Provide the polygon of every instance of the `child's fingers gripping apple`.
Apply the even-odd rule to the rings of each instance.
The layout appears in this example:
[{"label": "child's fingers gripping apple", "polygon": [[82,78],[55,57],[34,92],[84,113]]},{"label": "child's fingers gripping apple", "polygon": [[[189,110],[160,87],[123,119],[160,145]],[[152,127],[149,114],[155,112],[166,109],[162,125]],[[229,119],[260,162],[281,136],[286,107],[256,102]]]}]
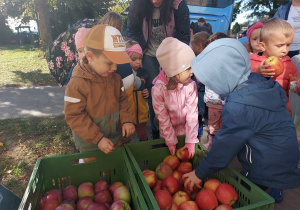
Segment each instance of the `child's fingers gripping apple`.
[{"label": "child's fingers gripping apple", "polygon": [[167,145],[171,154],[171,155],[175,155],[176,146],[174,145]]},{"label": "child's fingers gripping apple", "polygon": [[200,190],[201,186],[202,180],[197,177],[195,173],[195,170],[194,170],[190,172],[185,174],[182,177],[184,181],[185,177],[186,179],[184,182],[184,186],[186,189],[189,185],[189,188],[192,192],[193,190],[194,185],[196,185]]}]

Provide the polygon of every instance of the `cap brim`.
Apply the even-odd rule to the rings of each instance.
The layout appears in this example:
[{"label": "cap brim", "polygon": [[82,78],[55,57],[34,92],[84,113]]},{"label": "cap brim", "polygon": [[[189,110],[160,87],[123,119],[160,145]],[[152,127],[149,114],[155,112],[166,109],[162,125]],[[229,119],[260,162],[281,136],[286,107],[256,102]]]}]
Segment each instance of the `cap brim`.
[{"label": "cap brim", "polygon": [[125,51],[103,51],[103,52],[108,59],[114,63],[119,64],[123,64],[132,62],[132,61],[128,55]]}]

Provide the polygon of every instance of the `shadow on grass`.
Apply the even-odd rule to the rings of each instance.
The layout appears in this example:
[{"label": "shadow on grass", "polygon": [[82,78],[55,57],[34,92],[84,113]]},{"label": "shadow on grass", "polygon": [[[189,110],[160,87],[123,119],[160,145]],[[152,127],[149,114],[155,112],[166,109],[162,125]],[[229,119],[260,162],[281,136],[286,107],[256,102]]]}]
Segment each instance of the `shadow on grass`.
[{"label": "shadow on grass", "polygon": [[20,83],[27,84],[31,86],[44,86],[48,84],[55,85],[57,85],[57,83],[53,77],[50,73],[43,73],[41,69],[39,69],[32,71],[28,72],[16,71],[12,71],[17,77],[12,84],[6,85],[6,87],[16,87],[20,86]]},{"label": "shadow on grass", "polygon": [[19,51],[17,50],[22,51],[33,51],[37,49],[37,48],[34,47],[34,45],[2,45],[4,46],[0,46],[0,50],[10,50]]}]

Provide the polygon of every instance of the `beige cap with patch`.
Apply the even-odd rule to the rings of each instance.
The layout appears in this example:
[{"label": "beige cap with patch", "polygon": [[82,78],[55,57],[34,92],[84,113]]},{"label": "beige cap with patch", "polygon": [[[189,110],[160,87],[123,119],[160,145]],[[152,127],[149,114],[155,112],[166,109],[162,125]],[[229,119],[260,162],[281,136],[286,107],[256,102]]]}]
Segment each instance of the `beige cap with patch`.
[{"label": "beige cap with patch", "polygon": [[119,30],[111,26],[105,25],[97,25],[93,27],[92,27],[88,34],[86,35],[85,40],[85,46],[94,49],[103,51],[103,52],[108,59],[114,63],[119,64],[129,63],[132,62],[132,61],[126,52],[126,48],[124,40]]}]

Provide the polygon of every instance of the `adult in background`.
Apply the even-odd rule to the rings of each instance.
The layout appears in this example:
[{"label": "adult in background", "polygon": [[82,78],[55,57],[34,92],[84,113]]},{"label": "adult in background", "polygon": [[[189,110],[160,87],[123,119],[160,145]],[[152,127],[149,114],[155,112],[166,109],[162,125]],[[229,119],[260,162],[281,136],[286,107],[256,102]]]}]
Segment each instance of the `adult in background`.
[{"label": "adult in background", "polygon": [[[148,71],[150,76],[149,79],[152,83],[153,79],[159,74],[159,64],[156,57],[156,51],[162,40],[168,37],[174,37],[183,42],[189,45],[190,37],[190,25],[189,10],[187,6],[186,1],[182,0],[133,0],[130,5],[128,19],[128,36],[139,43],[144,52],[142,63],[144,68]],[[152,105],[152,98],[150,97],[148,101],[150,117],[150,121],[152,128],[153,139],[159,138],[159,134],[158,130],[154,124],[154,118],[155,116]]]},{"label": "adult in background", "polygon": [[300,47],[300,0],[293,0],[291,1],[285,5],[279,7],[274,16],[275,17],[286,20],[288,22],[293,26],[295,31],[295,35],[291,45],[290,46],[290,50],[288,54],[287,55],[291,58],[296,55],[299,55]]}]

